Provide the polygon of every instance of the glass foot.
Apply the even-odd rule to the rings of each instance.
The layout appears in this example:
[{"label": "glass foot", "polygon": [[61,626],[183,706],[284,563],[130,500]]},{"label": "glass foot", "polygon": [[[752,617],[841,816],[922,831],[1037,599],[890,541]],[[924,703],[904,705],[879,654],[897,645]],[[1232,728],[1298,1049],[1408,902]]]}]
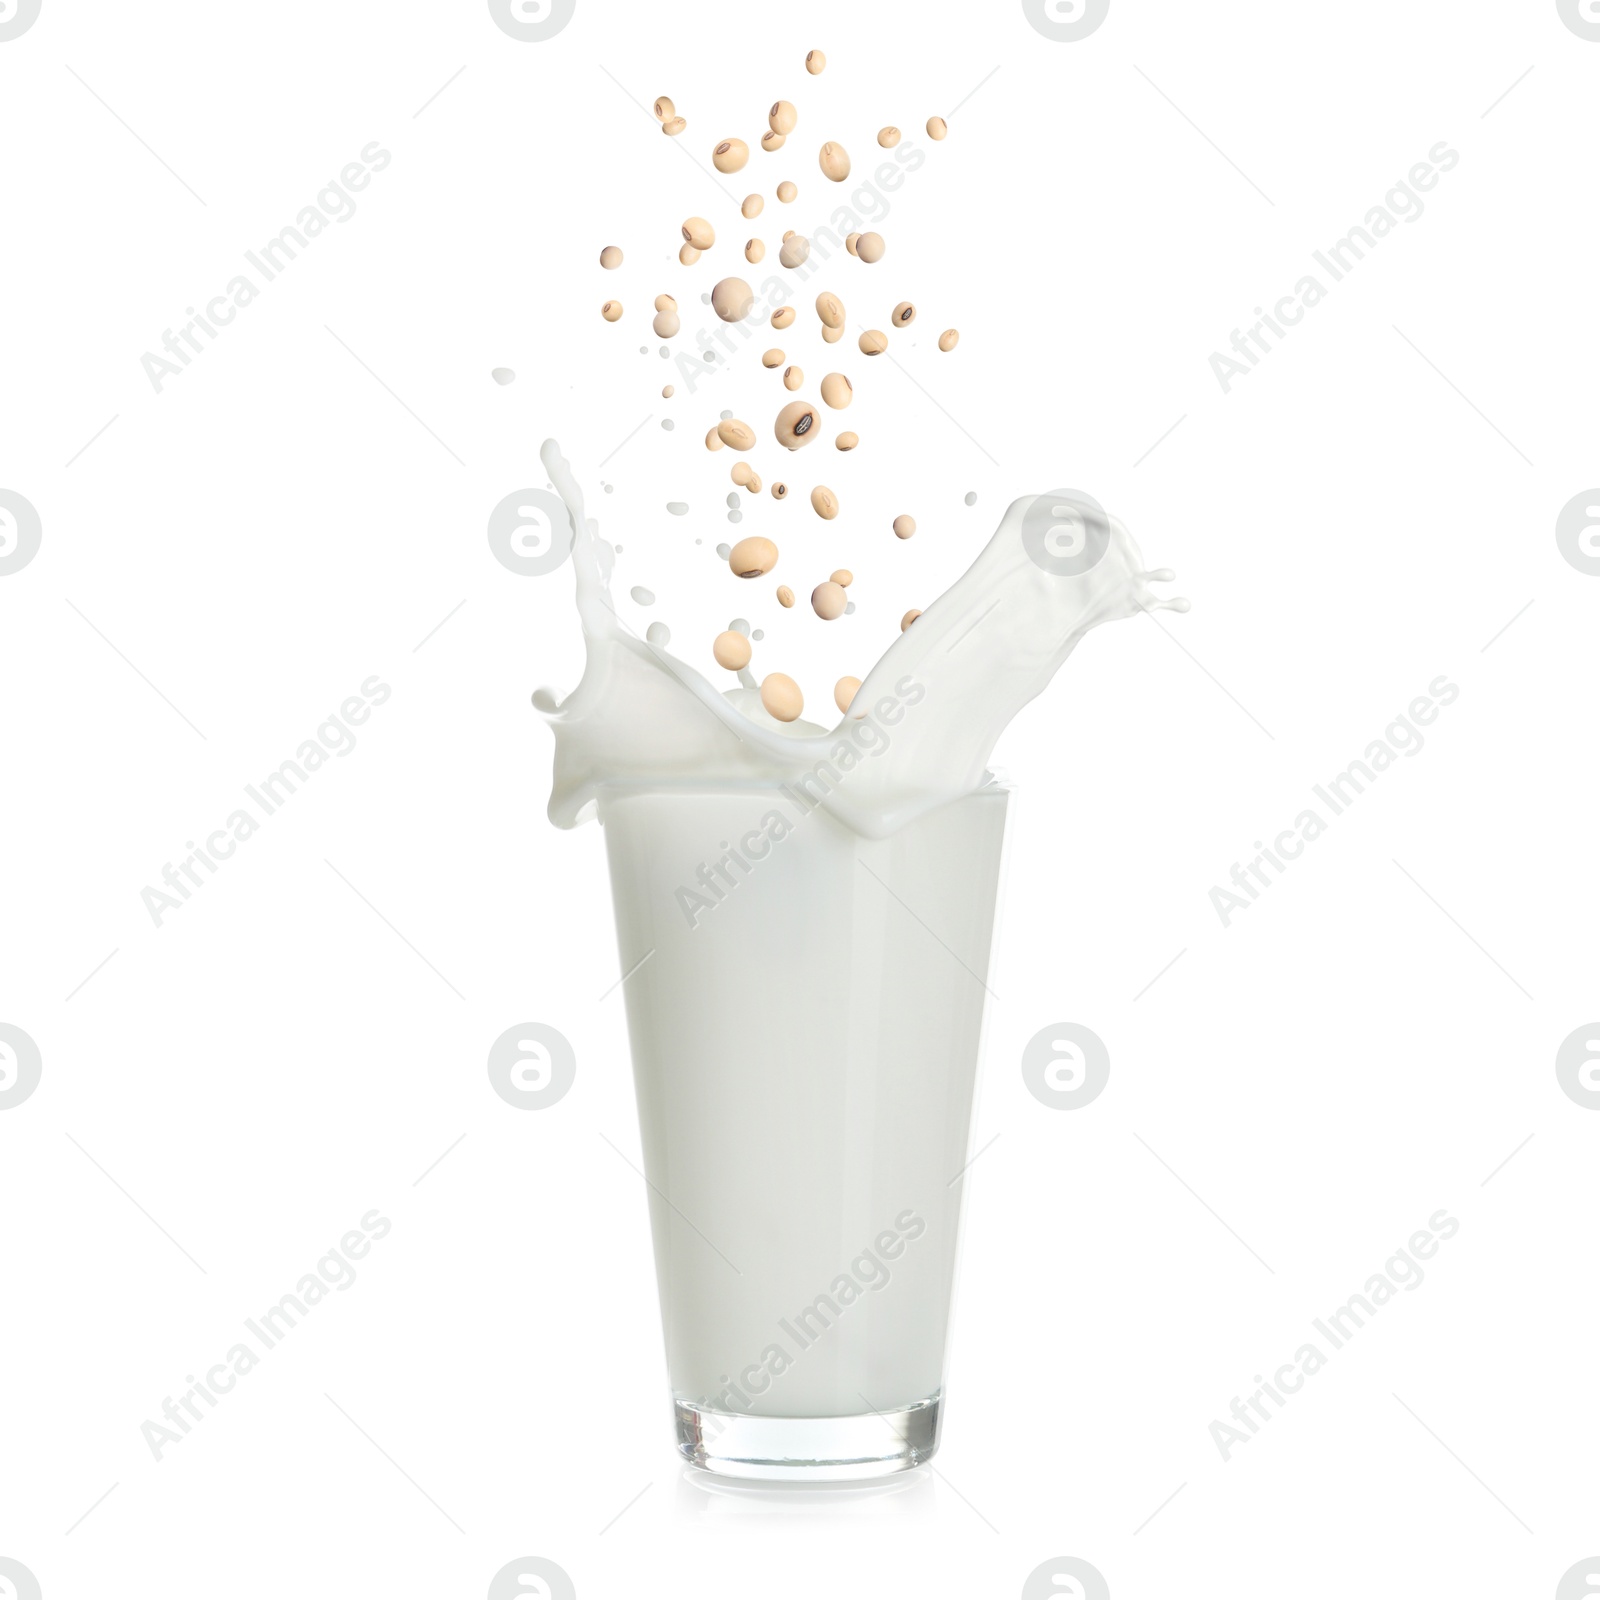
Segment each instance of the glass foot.
[{"label": "glass foot", "polygon": [[907,1470],[928,1460],[937,1450],[941,1396],[937,1393],[910,1406],[889,1411],[838,1417],[767,1417],[721,1412],[680,1400],[675,1401],[677,1448],[689,1464],[730,1477],[798,1482],[820,1482],[875,1478]]}]

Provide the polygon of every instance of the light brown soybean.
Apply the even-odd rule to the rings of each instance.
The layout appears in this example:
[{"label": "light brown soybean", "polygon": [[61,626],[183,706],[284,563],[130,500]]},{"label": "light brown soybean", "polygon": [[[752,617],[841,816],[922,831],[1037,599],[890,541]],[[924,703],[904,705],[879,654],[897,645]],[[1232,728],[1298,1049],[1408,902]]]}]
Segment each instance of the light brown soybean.
[{"label": "light brown soybean", "polygon": [[842,586],[830,581],[819,585],[812,591],[811,604],[814,612],[825,621],[835,620],[844,615],[848,602],[848,598]]},{"label": "light brown soybean", "polygon": [[796,108],[792,103],[780,99],[771,106],[768,113],[769,129],[784,136],[793,131],[797,124],[798,116]]},{"label": "light brown soybean", "polygon": [[793,324],[796,314],[793,306],[782,306],[771,315],[770,324],[775,330],[784,330]]},{"label": "light brown soybean", "polygon": [[847,235],[845,243],[848,254],[853,257],[857,256],[859,241],[861,237],[860,232],[852,232]]},{"label": "light brown soybean", "polygon": [[746,486],[748,490],[752,495],[759,494],[762,488],[763,481],[759,474],[752,472]]},{"label": "light brown soybean", "polygon": [[948,131],[947,124],[944,118],[934,115],[927,120],[926,129],[928,136],[935,141],[942,141],[946,136]]},{"label": "light brown soybean", "polygon": [[754,471],[747,462],[740,460],[735,463],[730,470],[730,478],[737,485],[746,487]]},{"label": "light brown soybean", "polygon": [[906,631],[923,612],[919,609],[910,609],[902,616],[900,627],[902,632]]},{"label": "light brown soybean", "polygon": [[825,291],[816,296],[815,308],[820,319],[825,326],[835,328],[843,326],[845,319],[845,310],[843,304],[835,294]]},{"label": "light brown soybean", "polygon": [[705,445],[708,450],[715,451],[724,448],[724,444],[719,435],[717,427],[713,425],[705,437]]},{"label": "light brown soybean", "polygon": [[602,267],[608,270],[613,270],[621,266],[623,259],[623,253],[621,249],[613,245],[608,245],[602,249],[599,259]]},{"label": "light brown soybean", "polygon": [[782,244],[779,258],[782,265],[792,270],[798,267],[808,258],[810,251],[810,240],[804,236],[797,234]]},{"label": "light brown soybean", "polygon": [[764,208],[764,199],[758,192],[746,196],[741,206],[741,213],[747,219],[752,219],[759,215]]},{"label": "light brown soybean", "polygon": [[888,149],[893,148],[899,144],[901,139],[901,132],[899,128],[893,125],[888,125],[879,130],[877,141],[880,147]]},{"label": "light brown soybean", "polygon": [[819,75],[826,67],[826,57],[824,52],[819,49],[813,49],[806,54],[805,61],[806,71],[812,75]]},{"label": "light brown soybean", "polygon": [[844,588],[848,588],[853,581],[853,573],[848,569],[838,569],[830,575],[830,581]]},{"label": "light brown soybean", "polygon": [[623,313],[623,307],[620,301],[614,300],[606,300],[601,309],[601,313],[605,320],[612,322],[619,320]]},{"label": "light brown soybean", "polygon": [[770,491],[773,498],[780,501],[788,497],[788,485],[779,479],[773,483]]},{"label": "light brown soybean", "polygon": [[917,525],[914,518],[909,515],[902,514],[894,519],[892,526],[895,536],[902,540],[908,539],[913,536],[916,531]]},{"label": "light brown soybean", "polygon": [[777,198],[784,203],[790,203],[796,198],[798,191],[796,186],[792,181],[784,180],[777,187]]},{"label": "light brown soybean", "polygon": [[789,229],[784,232],[781,237],[781,243],[786,243],[796,236],[795,230]]},{"label": "light brown soybean", "polygon": [[764,152],[771,153],[780,150],[786,143],[786,135],[769,130],[761,135],[760,143]]},{"label": "light brown soybean", "polygon": [[652,326],[655,333],[659,338],[668,339],[675,337],[679,333],[681,325],[679,315],[675,309],[658,311],[653,319]]},{"label": "light brown soybean", "polygon": [[803,696],[799,686],[793,679],[783,673],[772,673],[762,680],[760,691],[762,705],[772,717],[781,722],[792,722],[798,718],[803,708]]},{"label": "light brown soybean", "polygon": [[731,629],[716,635],[712,645],[712,654],[719,665],[729,670],[737,671],[748,665],[752,655],[750,642],[744,635]]},{"label": "light brown soybean", "polygon": [[717,282],[711,293],[712,308],[718,317],[725,322],[732,323],[742,322],[748,315],[754,302],[754,292],[745,280],[735,277],[728,277]]},{"label": "light brown soybean", "polygon": [[835,442],[836,448],[840,451],[849,451],[855,449],[859,443],[859,437],[854,431],[845,431],[836,436]]},{"label": "light brown soybean", "polygon": [[672,116],[662,123],[663,132],[669,136],[676,136],[682,133],[687,127],[686,119],[679,116]]},{"label": "light brown soybean", "polygon": [[839,505],[837,498],[831,490],[821,484],[812,489],[810,498],[813,509],[823,520],[832,520],[838,515]]},{"label": "light brown soybean", "polygon": [[675,116],[675,107],[673,102],[668,96],[659,96],[653,103],[653,114],[658,121],[663,123]]},{"label": "light brown soybean", "polygon": [[823,401],[833,409],[843,409],[849,406],[853,398],[853,386],[844,374],[832,371],[824,377],[821,383],[820,390]]},{"label": "light brown soybean", "polygon": [[959,331],[951,327],[940,334],[938,342],[938,346],[941,351],[947,352],[953,350],[959,342]]},{"label": "light brown soybean", "polygon": [[746,243],[744,250],[746,260],[752,264],[759,263],[765,256],[765,247],[763,241],[758,238],[751,238]]},{"label": "light brown soybean", "polygon": [[772,570],[778,559],[778,549],[773,542],[763,537],[756,536],[743,539],[733,546],[728,558],[730,569],[740,578],[751,578],[763,576]]},{"label": "light brown soybean", "polygon": [[823,326],[820,331],[824,342],[831,344],[839,342],[843,337],[845,331],[843,326],[835,327]]},{"label": "light brown soybean", "polygon": [[654,307],[655,311],[677,310],[677,302],[673,296],[664,293],[659,295],[655,298]]},{"label": "light brown soybean", "polygon": [[722,141],[715,146],[712,153],[713,164],[719,172],[730,173],[738,171],[746,165],[749,155],[748,145],[742,139],[730,138]]},{"label": "light brown soybean", "polygon": [[692,245],[685,243],[680,248],[678,257],[681,264],[688,266],[695,264],[700,259],[701,251]]},{"label": "light brown soybean", "polygon": [[675,390],[673,385],[669,384],[664,386],[661,392],[663,398],[669,399],[673,397]]},{"label": "light brown soybean", "polygon": [[804,376],[803,369],[796,365],[790,365],[784,371],[782,380],[786,389],[793,391],[797,390],[804,382]]},{"label": "light brown soybean", "polygon": [[791,588],[786,585],[779,585],[776,591],[776,597],[781,605],[785,608],[790,608],[794,605],[795,597]]},{"label": "light brown soybean", "polygon": [[850,158],[843,146],[834,141],[827,141],[821,147],[819,153],[819,165],[825,176],[835,182],[841,182],[848,178],[851,170]]},{"label": "light brown soybean", "polygon": [[755,433],[748,425],[737,419],[720,420],[715,431],[724,444],[741,451],[751,449],[755,442]]},{"label": "light brown soybean", "polygon": [[774,347],[764,351],[762,358],[762,363],[765,368],[771,369],[782,365],[785,359],[785,353],[782,349]]},{"label": "light brown soybean", "polygon": [[692,215],[681,224],[681,233],[684,241],[702,251],[711,247],[715,242],[715,230],[707,218]]},{"label": "light brown soybean", "polygon": [[867,232],[862,234],[858,240],[856,253],[859,259],[869,264],[877,262],[884,255],[886,246],[882,236],[875,232]]},{"label": "light brown soybean", "polygon": [[796,450],[811,442],[820,434],[819,417],[814,406],[805,401],[794,401],[783,407],[775,420],[775,436],[787,449]]},{"label": "light brown soybean", "polygon": [[862,353],[868,356],[873,356],[883,353],[887,348],[888,342],[885,334],[879,330],[865,330],[858,339],[858,346]]},{"label": "light brown soybean", "polygon": [[892,314],[892,322],[895,327],[904,327],[914,322],[917,314],[915,305],[908,301],[901,301],[895,307]]},{"label": "light brown soybean", "polygon": [[861,686],[861,679],[848,675],[840,678],[834,688],[835,703],[841,713],[847,712]]}]

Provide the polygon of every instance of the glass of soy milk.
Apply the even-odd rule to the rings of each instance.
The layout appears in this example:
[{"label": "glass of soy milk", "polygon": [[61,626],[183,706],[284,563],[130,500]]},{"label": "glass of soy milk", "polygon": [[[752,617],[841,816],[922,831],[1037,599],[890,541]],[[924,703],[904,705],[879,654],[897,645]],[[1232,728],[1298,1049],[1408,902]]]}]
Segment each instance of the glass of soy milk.
[{"label": "glass of soy milk", "polygon": [[1010,790],[996,781],[926,814],[884,839],[863,838],[814,801],[825,774],[781,782],[608,789],[600,796],[626,999],[667,1357],[680,1453],[694,1464],[738,1477],[819,1480],[880,1476],[924,1462],[937,1448],[946,1345]]}]

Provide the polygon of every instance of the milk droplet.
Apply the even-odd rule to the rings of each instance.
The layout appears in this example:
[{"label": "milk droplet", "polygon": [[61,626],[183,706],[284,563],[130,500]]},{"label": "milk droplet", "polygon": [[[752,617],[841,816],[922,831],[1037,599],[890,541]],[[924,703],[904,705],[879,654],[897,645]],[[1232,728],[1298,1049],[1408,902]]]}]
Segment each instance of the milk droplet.
[{"label": "milk droplet", "polygon": [[670,631],[667,625],[658,621],[651,623],[646,632],[646,637],[648,642],[659,647],[665,647],[670,641]]},{"label": "milk droplet", "polygon": [[648,350],[648,346],[640,346],[640,354],[647,354]]},{"label": "milk droplet", "polygon": [[507,385],[514,381],[516,375],[513,369],[502,367],[492,369],[491,376],[495,383],[502,386]]},{"label": "milk droplet", "polygon": [[742,522],[743,518],[742,511],[736,509],[728,511],[727,520],[731,523],[737,524]]},{"label": "milk droplet", "polygon": [[656,595],[650,590],[642,586],[635,586],[630,589],[630,596],[636,604],[647,607],[655,603]]},{"label": "milk droplet", "polygon": [[661,358],[666,359],[670,357],[670,351],[668,346],[662,345],[659,349],[659,354]]},{"label": "milk droplet", "polygon": [[662,430],[671,431],[675,428],[675,421],[670,418],[664,418],[661,423]]},{"label": "milk droplet", "polygon": [[750,636],[754,642],[761,642],[764,638],[764,630],[760,629],[756,629]]},{"label": "milk droplet", "polygon": [[669,513],[676,516],[681,516],[687,513],[689,508],[686,502],[675,501],[667,503],[666,508]]},{"label": "milk droplet", "polygon": [[735,492],[730,492],[726,498],[726,503],[729,508],[737,508],[740,504],[740,496]]},{"label": "milk droplet", "polygon": [[747,619],[736,617],[729,622],[728,630],[750,638],[750,625]]},{"label": "milk droplet", "polygon": [[701,298],[703,304],[711,304],[711,295],[708,293],[702,293]]},{"label": "milk droplet", "polygon": [[968,492],[964,498],[964,502],[968,507],[976,504],[978,498],[976,492]]},{"label": "milk droplet", "polygon": [[731,546],[726,543],[721,543],[716,548],[716,553],[720,559],[726,561],[731,554]]},{"label": "milk droplet", "polygon": [[731,420],[733,416],[732,410],[724,410],[720,415],[721,420]]},{"label": "milk droplet", "polygon": [[845,615],[853,615],[856,609],[855,602],[851,601],[847,601],[845,611]]},{"label": "milk droplet", "polygon": [[604,488],[604,492],[608,494],[613,493],[614,485],[607,484],[603,486]]}]

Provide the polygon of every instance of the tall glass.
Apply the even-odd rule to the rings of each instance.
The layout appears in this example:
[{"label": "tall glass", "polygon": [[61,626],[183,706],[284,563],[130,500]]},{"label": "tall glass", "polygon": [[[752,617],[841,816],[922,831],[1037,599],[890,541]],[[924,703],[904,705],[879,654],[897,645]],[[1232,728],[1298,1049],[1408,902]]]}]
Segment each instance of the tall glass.
[{"label": "tall glass", "polygon": [[857,836],[789,786],[747,784],[606,791],[601,806],[619,940],[668,1365],[680,1454],[697,1465],[737,1477],[823,1480],[877,1476],[915,1466],[936,1450],[962,1200],[1010,791],[993,783],[875,842]]}]

